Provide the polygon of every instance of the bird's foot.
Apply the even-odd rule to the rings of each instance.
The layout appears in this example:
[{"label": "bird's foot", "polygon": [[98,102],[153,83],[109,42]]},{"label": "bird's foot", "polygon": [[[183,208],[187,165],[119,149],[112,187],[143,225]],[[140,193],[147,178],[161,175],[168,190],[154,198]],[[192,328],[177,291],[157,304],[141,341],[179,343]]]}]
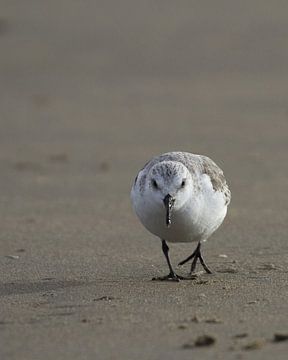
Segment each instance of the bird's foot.
[{"label": "bird's foot", "polygon": [[191,269],[190,274],[195,274],[196,264],[198,259],[199,259],[201,264],[203,268],[207,274],[212,274],[212,272],[205,262],[203,258],[201,253],[199,251],[199,254],[196,254],[191,265]]},{"label": "bird's foot", "polygon": [[190,276],[191,275],[193,275],[195,271],[197,262],[199,258],[199,260],[206,273],[211,274],[212,274],[212,272],[206,264],[202,256],[200,248],[201,247],[201,243],[199,243],[197,247],[193,253],[188,257],[179,263],[178,262],[178,266],[181,266],[188,262],[189,260],[193,259],[191,266]]},{"label": "bird's foot", "polygon": [[209,267],[207,266],[205,262],[200,260],[201,263],[204,269],[207,274],[213,274],[213,273]]},{"label": "bird's foot", "polygon": [[174,273],[169,273],[169,274],[165,276],[157,277],[152,278],[152,281],[173,281],[178,282],[183,279],[182,278],[182,277]]},{"label": "bird's foot", "polygon": [[152,281],[172,281],[179,282],[181,280],[193,280],[197,278],[197,275],[193,274],[190,274],[190,275],[186,277],[179,275],[178,275],[175,273],[169,273],[168,275],[160,277],[156,277],[152,278]]}]

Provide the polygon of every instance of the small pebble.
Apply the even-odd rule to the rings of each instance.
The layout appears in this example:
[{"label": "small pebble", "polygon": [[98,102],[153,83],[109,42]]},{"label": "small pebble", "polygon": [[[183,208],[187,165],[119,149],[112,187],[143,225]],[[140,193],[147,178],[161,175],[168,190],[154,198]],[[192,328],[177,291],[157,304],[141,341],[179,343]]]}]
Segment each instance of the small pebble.
[{"label": "small pebble", "polygon": [[57,294],[52,292],[50,293],[43,293],[42,296],[45,297],[55,297],[56,295]]},{"label": "small pebble", "polygon": [[220,319],[214,318],[210,318],[212,319],[206,319],[205,321],[206,323],[215,324],[219,324],[224,322]]},{"label": "small pebble", "polygon": [[51,277],[46,277],[41,279],[44,281],[49,281],[54,280],[57,278]]},{"label": "small pebble", "polygon": [[201,285],[208,284],[208,280],[198,280],[196,283],[196,284]]},{"label": "small pebble", "polygon": [[216,339],[214,336],[208,335],[204,335],[200,336],[193,342],[186,343],[182,345],[182,348],[185,349],[191,349],[197,347],[202,347],[211,346],[215,344],[216,343]]},{"label": "small pebble", "polygon": [[196,339],[195,344],[196,347],[209,346],[215,344],[216,340],[214,336],[208,335],[204,335],[200,336]]},{"label": "small pebble", "polygon": [[286,341],[288,340],[288,333],[276,333],[275,332],[274,337],[273,341],[275,342],[279,342]]},{"label": "small pebble", "polygon": [[205,319],[201,318],[200,318],[196,315],[194,316],[188,320],[188,321],[196,323],[202,323],[200,322],[204,323],[202,322],[213,324],[219,324],[224,322],[222,320],[215,317]]},{"label": "small pebble", "polygon": [[110,296],[104,296],[97,298],[93,299],[93,301],[111,301],[115,299],[114,297]]},{"label": "small pebble", "polygon": [[256,300],[252,300],[252,301],[247,302],[247,304],[255,304],[259,301]]},{"label": "small pebble", "polygon": [[234,338],[244,338],[248,336],[248,334],[246,333],[242,333],[234,335]]},{"label": "small pebble", "polygon": [[188,328],[189,327],[185,324],[180,324],[179,326],[178,324],[178,329],[179,329],[183,330]]},{"label": "small pebble", "polygon": [[193,316],[190,320],[191,322],[200,323],[200,321],[201,321],[197,315]]}]

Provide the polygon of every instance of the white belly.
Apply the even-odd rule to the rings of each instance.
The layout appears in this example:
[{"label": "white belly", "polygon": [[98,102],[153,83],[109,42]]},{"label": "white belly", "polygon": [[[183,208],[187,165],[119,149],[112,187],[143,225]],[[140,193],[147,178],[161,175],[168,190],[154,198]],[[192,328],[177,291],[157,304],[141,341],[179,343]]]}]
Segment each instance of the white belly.
[{"label": "white belly", "polygon": [[216,198],[211,200],[208,203],[202,200],[198,202],[196,201],[183,209],[172,211],[171,218],[171,223],[170,227],[166,227],[165,215],[165,211],[164,207],[152,206],[146,203],[137,204],[137,200],[134,204],[135,211],[143,225],[153,234],[169,242],[182,242],[205,241],[221,224],[226,216],[227,208],[221,199]]}]

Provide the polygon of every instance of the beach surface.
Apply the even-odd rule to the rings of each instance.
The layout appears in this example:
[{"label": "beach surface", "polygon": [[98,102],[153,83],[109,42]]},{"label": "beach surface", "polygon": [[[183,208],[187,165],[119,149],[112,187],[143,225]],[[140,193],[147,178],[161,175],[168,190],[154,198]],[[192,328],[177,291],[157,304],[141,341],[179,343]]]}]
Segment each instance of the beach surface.
[{"label": "beach surface", "polygon": [[[287,237],[288,169],[287,165],[288,141],[288,4],[283,1],[206,1],[202,2],[180,1],[47,1],[1,1],[0,30],[1,55],[0,62],[0,360],[113,359],[237,359],[286,360],[288,349],[288,244]],[[167,268],[159,240],[142,227],[131,209],[130,190],[137,172],[152,156],[175,150],[182,150],[209,156],[223,169],[232,193],[232,200],[224,223],[202,248],[207,263],[214,271],[213,275],[204,274],[193,280],[176,283],[151,281],[152,277],[166,274]],[[173,266],[193,251],[196,243],[170,245]],[[176,271],[185,275],[189,270],[188,265]]]}]

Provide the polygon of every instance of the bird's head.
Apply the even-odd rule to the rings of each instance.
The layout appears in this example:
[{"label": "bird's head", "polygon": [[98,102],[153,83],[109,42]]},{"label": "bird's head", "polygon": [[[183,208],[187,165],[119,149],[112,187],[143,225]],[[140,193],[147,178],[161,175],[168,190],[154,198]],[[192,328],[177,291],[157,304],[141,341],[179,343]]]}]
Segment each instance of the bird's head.
[{"label": "bird's head", "polygon": [[171,221],[171,216],[173,212],[181,208],[186,203],[190,196],[193,188],[192,183],[192,177],[189,171],[182,163],[173,161],[164,161],[154,165],[149,172],[146,185],[147,184],[148,189],[145,189],[150,192],[152,201],[163,207],[165,210],[166,219],[165,217],[166,225],[169,227],[173,219]]}]

